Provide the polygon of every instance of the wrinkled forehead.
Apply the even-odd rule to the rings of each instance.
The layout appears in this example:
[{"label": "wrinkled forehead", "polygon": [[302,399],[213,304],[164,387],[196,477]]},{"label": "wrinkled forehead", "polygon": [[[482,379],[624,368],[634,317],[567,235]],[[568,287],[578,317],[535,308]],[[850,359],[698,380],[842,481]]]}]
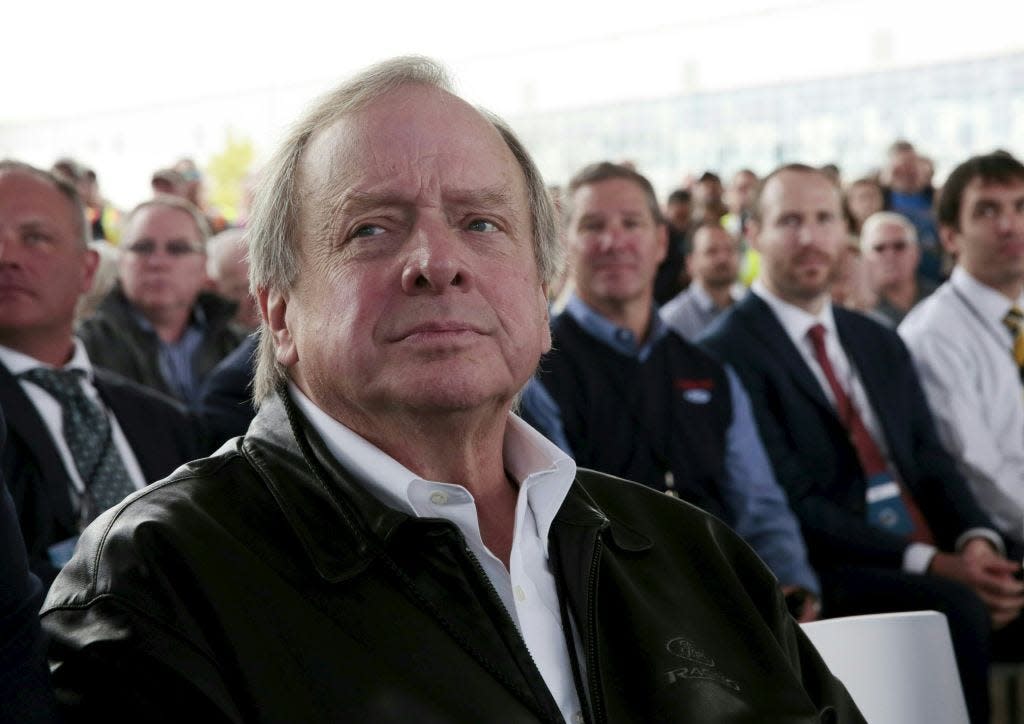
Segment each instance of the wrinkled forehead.
[{"label": "wrinkled forehead", "polygon": [[313,135],[301,159],[298,176],[300,211],[303,221],[311,221],[334,203],[354,193],[378,193],[411,198],[424,191],[451,192],[501,189],[525,202],[526,188],[523,174],[510,150],[492,123],[473,107],[450,93],[433,87],[411,86],[394,90],[369,103],[366,107],[338,118]]},{"label": "wrinkled forehead", "polygon": [[124,232],[125,239],[130,242],[145,237],[155,236],[166,237],[181,237],[195,242],[202,238],[195,220],[188,211],[172,206],[160,204],[153,204],[139,209],[131,216],[126,225]]}]

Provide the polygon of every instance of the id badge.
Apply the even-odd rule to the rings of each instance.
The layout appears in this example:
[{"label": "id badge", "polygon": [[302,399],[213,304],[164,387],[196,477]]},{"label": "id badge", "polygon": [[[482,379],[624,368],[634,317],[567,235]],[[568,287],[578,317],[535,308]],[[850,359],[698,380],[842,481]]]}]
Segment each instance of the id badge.
[{"label": "id badge", "polygon": [[869,477],[867,483],[867,518],[869,523],[874,526],[902,536],[908,536],[912,534],[914,529],[909,513],[901,495],[899,484],[889,472],[882,472]]},{"label": "id badge", "polygon": [[52,565],[58,569],[63,567],[71,558],[74,552],[79,536],[74,536],[53,544],[47,548],[48,557]]}]

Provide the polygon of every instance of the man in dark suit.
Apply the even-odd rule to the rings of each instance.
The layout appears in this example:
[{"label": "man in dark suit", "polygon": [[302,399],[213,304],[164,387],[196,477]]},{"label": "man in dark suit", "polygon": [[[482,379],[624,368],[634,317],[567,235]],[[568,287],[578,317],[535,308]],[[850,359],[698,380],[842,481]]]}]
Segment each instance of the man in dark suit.
[{"label": "man in dark suit", "polygon": [[10,488],[33,570],[47,586],[73,549],[79,530],[100,512],[134,490],[171,472],[176,466],[200,454],[198,426],[176,403],[112,374],[93,369],[83,346],[71,335],[77,297],[89,287],[97,264],[97,254],[88,248],[83,205],[74,188],[46,172],[16,162],[0,161],[0,234],[4,237],[0,257],[0,406],[5,410],[10,435],[0,457],[0,469]]},{"label": "man in dark suit", "polygon": [[802,525],[812,559],[820,574],[826,616],[933,608],[947,614],[973,721],[987,721],[986,675],[991,632],[1015,621],[1024,605],[1024,586],[1012,577],[1020,566],[1004,557],[1007,545],[971,496],[952,459],[939,444],[925,398],[905,347],[896,334],[867,318],[831,305],[829,288],[845,238],[838,190],[822,173],[809,167],[791,164],[768,176],[755,202],[751,222],[751,242],[762,255],[761,275],[748,295],[710,329],[703,343],[735,369],[748,389],[768,453]]}]

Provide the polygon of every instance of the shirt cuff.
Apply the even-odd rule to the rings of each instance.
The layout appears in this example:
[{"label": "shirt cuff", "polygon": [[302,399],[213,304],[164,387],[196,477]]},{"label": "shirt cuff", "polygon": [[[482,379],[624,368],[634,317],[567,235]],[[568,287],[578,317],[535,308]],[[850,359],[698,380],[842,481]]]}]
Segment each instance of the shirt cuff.
[{"label": "shirt cuff", "polygon": [[994,530],[980,527],[969,529],[960,535],[955,542],[955,550],[960,551],[972,538],[981,538],[990,542],[1001,556],[1006,556],[1006,551],[1005,546],[1001,536]]},{"label": "shirt cuff", "polygon": [[927,571],[933,557],[938,551],[937,547],[927,544],[915,542],[908,544],[904,552],[902,570],[907,573],[916,574],[925,574]]}]

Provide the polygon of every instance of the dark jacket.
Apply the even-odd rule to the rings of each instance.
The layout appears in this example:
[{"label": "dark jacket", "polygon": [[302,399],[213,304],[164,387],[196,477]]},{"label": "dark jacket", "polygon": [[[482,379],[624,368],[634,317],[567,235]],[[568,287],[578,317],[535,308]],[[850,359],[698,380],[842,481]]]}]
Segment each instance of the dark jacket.
[{"label": "dark jacket", "polygon": [[[57,572],[46,554],[49,546],[77,534],[79,521],[71,500],[71,480],[55,443],[32,402],[6,367],[0,364],[0,404],[6,413],[9,432],[7,443],[0,451],[0,468],[14,500],[33,572],[48,586]],[[147,481],[153,481],[166,476],[178,466],[202,454],[205,441],[197,419],[187,413],[179,403],[101,369],[95,368],[94,386],[106,405],[117,419]]]},{"label": "dark jacket", "polygon": [[[0,473],[0,703],[0,724],[49,724],[57,721],[56,706],[45,662],[45,644],[37,614],[43,592],[38,578],[30,573],[24,544],[21,535],[14,505]],[[0,450],[4,445],[6,434],[3,412],[0,408]]]},{"label": "dark jacket", "polygon": [[[734,368],[748,390],[761,434],[776,474],[802,524],[812,562],[818,569],[850,564],[900,570],[907,539],[868,524],[866,517],[866,478],[848,434],[819,383],[769,306],[752,292],[712,325],[701,343]],[[900,477],[914,497],[942,549],[951,551],[958,536],[971,528],[993,528],[988,516],[977,505],[952,459],[939,442],[927,403],[907,350],[897,334],[865,316],[834,306],[833,311],[840,343],[856,369],[883,430],[889,455]]]},{"label": "dark jacket", "polygon": [[[725,474],[726,434],[732,419],[732,400],[724,367],[703,351],[671,332],[656,341],[650,355],[643,360],[621,353],[583,329],[572,315],[564,312],[552,321],[552,351],[543,357],[536,376],[559,407],[564,432],[578,466],[611,473],[665,493],[667,472],[672,474],[672,491],[683,499],[722,519],[730,519],[728,507],[722,498],[720,482]],[[526,407],[523,418],[536,426]]]},{"label": "dark jacket", "polygon": [[[84,343],[92,363],[167,395],[177,397],[176,392],[168,385],[159,365],[159,339],[154,331],[140,327],[133,308],[119,285],[101,302],[94,315],[81,323],[76,333]],[[234,304],[214,294],[202,292],[196,302],[206,320],[202,343],[192,362],[198,379],[203,380],[216,365],[242,342],[246,334],[233,324]]]},{"label": "dark jacket", "polygon": [[[455,526],[445,520],[413,518],[385,506],[349,477],[285,394],[266,402],[247,433],[214,457],[191,464],[108,512],[86,531],[76,556],[54,583],[43,609],[43,623],[54,640],[50,656],[58,692],[76,719],[239,722],[555,722],[562,718],[513,622]],[[643,487],[582,470],[551,527],[551,561],[564,611],[578,627],[585,661],[577,685],[592,722],[780,722],[863,721],[849,697],[787,613],[774,578],[748,547],[722,524],[690,506]]]}]

